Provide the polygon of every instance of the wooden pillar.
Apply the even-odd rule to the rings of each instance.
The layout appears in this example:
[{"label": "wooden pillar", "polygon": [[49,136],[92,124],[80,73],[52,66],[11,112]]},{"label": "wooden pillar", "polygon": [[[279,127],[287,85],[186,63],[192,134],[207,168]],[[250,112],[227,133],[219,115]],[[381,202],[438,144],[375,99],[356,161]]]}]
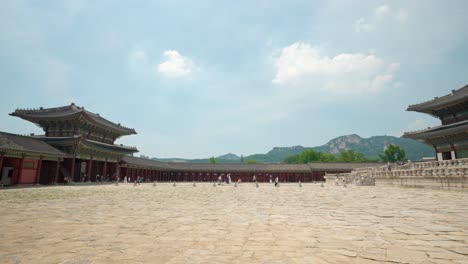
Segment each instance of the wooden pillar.
[{"label": "wooden pillar", "polygon": [[89,161],[86,163],[88,163],[87,176],[90,181],[91,181],[92,165],[93,158],[91,157]]},{"label": "wooden pillar", "polygon": [[454,146],[455,145],[451,143],[450,145],[451,149],[451,160],[457,159],[456,158],[456,150]]},{"label": "wooden pillar", "polygon": [[0,177],[2,177],[2,173],[1,175],[3,166],[4,158],[4,154],[0,154]]},{"label": "wooden pillar", "polygon": [[22,178],[21,180],[24,164],[24,155],[21,156],[20,165],[19,172],[17,180],[17,183],[21,183]]},{"label": "wooden pillar", "polygon": [[116,174],[115,172],[117,180],[118,181],[120,181],[120,164],[118,163],[117,162],[115,166],[116,168]]},{"label": "wooden pillar", "polygon": [[74,156],[72,159],[71,170],[70,177],[70,179],[71,177],[70,182],[73,182],[74,181],[75,169],[76,158]]},{"label": "wooden pillar", "polygon": [[59,169],[60,164],[60,160],[58,159],[57,158],[56,165],[55,177],[54,182],[55,184],[58,183],[59,171],[60,167]]},{"label": "wooden pillar", "polygon": [[108,161],[106,157],[103,167],[103,172],[102,179],[105,181],[107,178],[106,179],[107,175],[107,161]]},{"label": "wooden pillar", "polygon": [[[36,184],[39,184],[40,180],[42,165],[42,156],[40,156],[40,158],[38,162],[36,174]],[[1,165],[0,167],[1,169]]]}]

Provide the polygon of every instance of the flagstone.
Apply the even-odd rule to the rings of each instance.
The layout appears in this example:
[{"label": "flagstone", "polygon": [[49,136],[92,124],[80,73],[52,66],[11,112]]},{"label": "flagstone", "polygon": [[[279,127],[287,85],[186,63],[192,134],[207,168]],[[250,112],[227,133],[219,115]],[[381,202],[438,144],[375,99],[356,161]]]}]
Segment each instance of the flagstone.
[{"label": "flagstone", "polygon": [[[221,185],[214,188],[208,183],[198,183],[195,189],[191,183],[178,183],[176,189],[170,184],[158,183],[157,188],[148,183],[137,186],[123,184],[116,186],[59,186],[55,187],[2,190],[0,196],[0,263],[247,263],[464,263],[468,263],[468,214],[467,197],[465,193],[381,187],[319,187],[305,182],[301,188],[296,184],[282,184],[280,188],[273,188],[268,184],[261,184],[258,189],[249,184],[237,187]],[[47,200],[48,192],[53,193],[53,199]]]}]

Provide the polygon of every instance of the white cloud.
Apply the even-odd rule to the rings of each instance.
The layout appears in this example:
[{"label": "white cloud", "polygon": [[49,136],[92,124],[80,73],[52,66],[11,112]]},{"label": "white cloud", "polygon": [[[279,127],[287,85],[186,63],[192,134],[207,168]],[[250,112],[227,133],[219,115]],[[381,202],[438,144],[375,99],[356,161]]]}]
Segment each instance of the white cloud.
[{"label": "white cloud", "polygon": [[377,18],[381,19],[385,17],[389,14],[390,10],[390,7],[387,5],[383,5],[378,7],[375,9],[375,14]]},{"label": "white cloud", "polygon": [[406,129],[407,132],[417,131],[418,130],[427,129],[428,127],[432,127],[440,125],[438,122],[438,120],[434,118],[429,119],[425,118],[419,118],[417,119],[416,119],[410,123],[408,125]]},{"label": "white cloud", "polygon": [[128,59],[129,65],[132,70],[138,70],[142,66],[144,67],[148,62],[148,58],[145,51],[144,51],[140,49],[135,49],[128,54]]},{"label": "white cloud", "polygon": [[371,31],[373,27],[368,23],[367,23],[365,19],[362,17],[355,21],[354,26],[355,32],[361,33],[362,32],[369,32]]},{"label": "white cloud", "polygon": [[162,74],[168,77],[172,78],[176,78],[183,77],[191,75],[196,68],[192,60],[188,58],[181,55],[178,51],[174,50],[168,50],[164,52],[164,56],[167,60],[162,63],[157,65],[157,71]]},{"label": "white cloud", "polygon": [[381,91],[389,84],[393,82],[394,74],[399,68],[399,63],[386,64],[383,59],[373,54],[355,53],[342,53],[332,57],[323,56],[319,49],[303,42],[297,42],[282,49],[280,55],[275,58],[275,67],[276,71],[275,76],[272,82],[278,86],[291,88],[298,92],[305,94],[310,94],[310,92],[326,92],[334,94],[360,94],[373,93]]},{"label": "white cloud", "polygon": [[405,23],[408,19],[408,13],[406,9],[400,8],[402,9],[399,9],[395,17],[397,21],[401,23]]}]

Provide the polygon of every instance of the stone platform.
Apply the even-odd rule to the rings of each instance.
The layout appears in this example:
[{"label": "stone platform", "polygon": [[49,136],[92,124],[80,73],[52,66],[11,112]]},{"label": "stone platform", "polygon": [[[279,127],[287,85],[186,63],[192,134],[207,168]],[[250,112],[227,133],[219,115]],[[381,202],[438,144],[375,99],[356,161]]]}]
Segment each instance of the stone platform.
[{"label": "stone platform", "polygon": [[0,190],[0,263],[250,263],[468,263],[468,194],[464,192],[455,192],[387,187],[329,186],[322,187],[318,184],[303,184],[302,189],[296,184],[282,184],[278,189],[269,184],[260,184],[259,188],[248,182],[236,188],[232,185],[214,187],[208,183],[197,184],[194,188],[191,183],[180,183],[175,187],[166,182],[155,187],[151,184],[136,186],[130,184],[91,186],[59,186],[43,188]]}]

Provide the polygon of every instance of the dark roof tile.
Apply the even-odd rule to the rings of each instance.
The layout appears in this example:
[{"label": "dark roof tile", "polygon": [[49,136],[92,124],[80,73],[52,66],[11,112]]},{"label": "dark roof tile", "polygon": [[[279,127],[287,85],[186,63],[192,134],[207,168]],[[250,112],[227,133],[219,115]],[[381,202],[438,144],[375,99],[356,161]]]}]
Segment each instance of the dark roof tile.
[{"label": "dark roof tile", "polygon": [[19,135],[2,132],[0,132],[0,149],[8,150],[12,150],[22,152],[32,152],[40,154],[46,154],[60,156],[66,156],[66,154],[44,142],[38,139],[27,136],[23,136]]}]

